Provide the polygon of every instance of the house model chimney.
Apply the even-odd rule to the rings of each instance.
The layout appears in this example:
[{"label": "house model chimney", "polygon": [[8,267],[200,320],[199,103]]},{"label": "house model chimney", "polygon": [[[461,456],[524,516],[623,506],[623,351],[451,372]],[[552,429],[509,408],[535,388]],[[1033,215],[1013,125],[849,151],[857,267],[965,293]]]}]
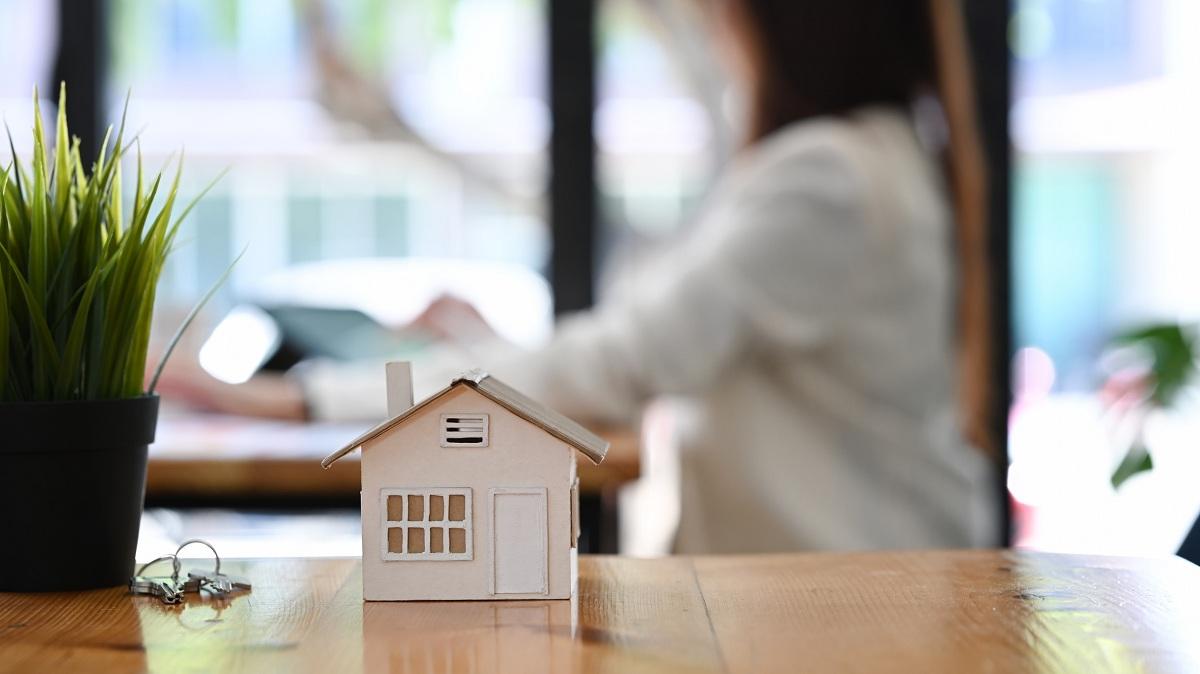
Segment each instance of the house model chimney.
[{"label": "house model chimney", "polygon": [[386,362],[386,383],[387,413],[389,418],[395,417],[411,408],[414,403],[413,394],[411,362],[403,361]]}]

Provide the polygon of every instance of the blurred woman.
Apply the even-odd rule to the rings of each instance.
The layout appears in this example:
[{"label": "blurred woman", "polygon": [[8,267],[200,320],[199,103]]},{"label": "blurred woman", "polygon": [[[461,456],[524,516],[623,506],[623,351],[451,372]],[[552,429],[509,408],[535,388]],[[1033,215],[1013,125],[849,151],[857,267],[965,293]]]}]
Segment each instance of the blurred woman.
[{"label": "blurred woman", "polygon": [[[551,343],[538,353],[480,363],[512,385],[579,419],[634,420],[645,402],[658,395],[681,396],[696,410],[685,436],[682,515],[676,546],[679,552],[727,552],[995,545],[998,541],[993,465],[986,454],[989,400],[983,180],[961,20],[955,0],[713,0],[719,44],[749,101],[745,146],[728,168],[691,235],[631,283],[632,291],[561,322]],[[316,417],[339,416],[360,390],[380,390],[319,368],[304,379],[304,405]]]}]

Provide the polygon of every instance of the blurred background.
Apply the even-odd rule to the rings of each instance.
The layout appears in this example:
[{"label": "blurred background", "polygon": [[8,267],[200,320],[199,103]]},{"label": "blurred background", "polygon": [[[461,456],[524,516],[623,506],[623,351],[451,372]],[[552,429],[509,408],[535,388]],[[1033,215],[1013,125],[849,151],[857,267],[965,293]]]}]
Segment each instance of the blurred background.
[{"label": "blurred background", "polygon": [[[734,144],[728,90],[708,48],[693,0],[406,0],[110,0],[87,3],[0,0],[0,25],[10,27],[0,49],[0,108],[21,153],[31,121],[30,93],[39,85],[45,114],[52,114],[56,81],[69,80],[72,127],[90,133],[119,118],[129,91],[128,121],[150,167],[186,150],[185,193],[195,194],[228,169],[187,222],[161,285],[158,319],[170,329],[244,249],[244,255],[191,335],[206,370],[229,382],[241,381],[279,354],[281,334],[407,324],[432,300],[448,292],[471,302],[503,337],[531,347],[547,339],[555,314],[590,306],[616,271],[683,232]],[[1109,344],[1117,333],[1150,321],[1194,321],[1200,317],[1200,234],[1191,205],[1200,139],[1200,6],[1187,0],[1000,0],[967,4],[996,200],[995,259],[1004,352],[996,388],[1009,400],[1007,496],[1015,545],[1059,551],[1164,555],[1177,549],[1200,509],[1200,415],[1187,400],[1147,417],[1144,432],[1157,466],[1114,489],[1109,478],[1130,440],[1103,395],[1115,372]],[[339,494],[314,463],[355,429],[203,417],[182,410],[164,419],[152,459],[143,547],[156,555],[171,540],[198,534],[215,541],[227,557],[357,553],[357,492]],[[672,525],[671,423],[650,414],[642,428],[614,431],[632,448],[622,473],[594,477],[584,549],[661,554]],[[347,310],[351,313],[278,315],[272,307]],[[628,523],[631,511],[656,522],[639,533]],[[286,482],[266,496],[262,485],[270,478]]]},{"label": "blurred background", "polygon": [[1014,402],[1010,419],[1010,487],[1014,502],[1017,543],[1052,550],[1144,554],[1168,552],[1179,545],[1200,508],[1197,411],[1189,394],[1171,409],[1154,411],[1145,421],[1144,436],[1154,458],[1155,470],[1135,476],[1114,492],[1108,478],[1130,441],[1127,419],[1114,412],[1108,390],[1122,369],[1109,346],[1115,336],[1142,324],[1165,321],[1193,324],[1200,313],[1200,296],[1195,292],[1200,268],[1193,260],[1200,238],[1191,201],[1200,136],[1194,121],[1200,98],[1200,60],[1196,3],[1177,0],[1021,0],[1015,2],[1008,32],[1014,65],[1010,133],[1014,154],[1012,177],[1012,301]]}]

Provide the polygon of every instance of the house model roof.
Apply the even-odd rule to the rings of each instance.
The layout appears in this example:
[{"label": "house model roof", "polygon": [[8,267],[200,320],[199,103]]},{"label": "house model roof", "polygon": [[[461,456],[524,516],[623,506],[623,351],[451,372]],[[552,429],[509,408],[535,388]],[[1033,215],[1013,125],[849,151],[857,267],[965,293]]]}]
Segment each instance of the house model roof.
[{"label": "house model roof", "polygon": [[530,398],[481,370],[472,370],[455,378],[450,385],[403,412],[375,426],[322,460],[322,467],[327,468],[342,457],[401,423],[458,386],[468,386],[520,417],[537,426],[583,453],[595,464],[602,462],[609,448],[609,443],[569,418]]}]

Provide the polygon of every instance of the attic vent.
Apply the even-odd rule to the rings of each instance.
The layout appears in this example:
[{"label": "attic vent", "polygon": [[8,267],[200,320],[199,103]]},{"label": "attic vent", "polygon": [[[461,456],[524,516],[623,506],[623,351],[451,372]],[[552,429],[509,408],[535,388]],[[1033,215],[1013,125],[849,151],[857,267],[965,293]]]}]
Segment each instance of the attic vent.
[{"label": "attic vent", "polygon": [[449,413],[441,415],[441,447],[488,447],[489,418],[487,414],[473,413]]}]

